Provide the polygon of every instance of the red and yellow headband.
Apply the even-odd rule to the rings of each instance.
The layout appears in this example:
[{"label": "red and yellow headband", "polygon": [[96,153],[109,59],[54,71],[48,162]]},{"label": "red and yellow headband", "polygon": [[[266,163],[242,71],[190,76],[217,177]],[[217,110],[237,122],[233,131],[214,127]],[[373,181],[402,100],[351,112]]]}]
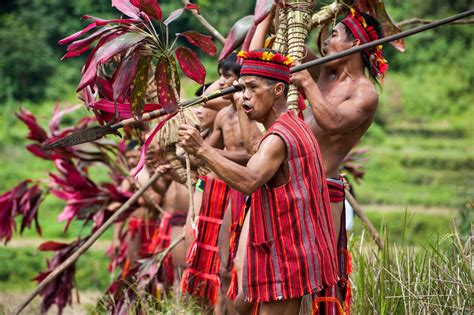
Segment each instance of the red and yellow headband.
[{"label": "red and yellow headband", "polygon": [[290,56],[285,56],[275,52],[269,51],[241,51],[236,55],[243,60],[240,76],[248,75],[252,75],[266,78],[290,84],[290,67],[293,62]]},{"label": "red and yellow headband", "polygon": [[[368,26],[363,16],[355,9],[351,8],[348,16],[341,21],[351,32],[355,38],[359,40],[363,44],[380,39],[373,26]],[[369,59],[371,66],[370,70],[375,77],[382,80],[388,68],[388,63],[385,59],[382,54],[382,45],[380,45],[370,50],[366,50],[363,52]]]}]

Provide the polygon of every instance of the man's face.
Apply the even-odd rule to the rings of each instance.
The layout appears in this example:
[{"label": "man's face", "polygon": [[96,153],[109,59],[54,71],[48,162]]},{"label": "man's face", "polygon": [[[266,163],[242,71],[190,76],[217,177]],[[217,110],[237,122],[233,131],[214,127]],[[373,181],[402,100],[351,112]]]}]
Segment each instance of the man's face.
[{"label": "man's face", "polygon": [[200,121],[201,122],[201,126],[203,130],[205,129],[212,128],[214,123],[215,118],[217,114],[217,111],[203,106],[199,106],[195,111],[196,115]]},{"label": "man's face", "polygon": [[328,38],[324,42],[322,49],[323,54],[326,55],[334,54],[350,48],[353,46],[353,42],[347,36],[344,24],[338,23]]},{"label": "man's face", "polygon": [[[231,71],[224,71],[221,69],[219,69],[219,75],[220,75],[218,80],[219,88],[220,89],[226,88],[232,86],[232,83],[236,80],[238,80],[238,76]],[[229,94],[222,97],[225,99],[231,99],[233,95]]]},{"label": "man's face", "polygon": [[269,84],[265,79],[255,76],[243,76],[240,80],[241,85],[243,86],[242,95],[243,102],[242,105],[243,109],[250,119],[255,120],[259,122],[263,122],[271,109],[273,105],[274,99],[274,93],[272,92],[273,86]]},{"label": "man's face", "polygon": [[125,154],[127,161],[130,167],[135,167],[138,163],[140,156],[140,151],[136,149],[133,149],[129,151]]}]

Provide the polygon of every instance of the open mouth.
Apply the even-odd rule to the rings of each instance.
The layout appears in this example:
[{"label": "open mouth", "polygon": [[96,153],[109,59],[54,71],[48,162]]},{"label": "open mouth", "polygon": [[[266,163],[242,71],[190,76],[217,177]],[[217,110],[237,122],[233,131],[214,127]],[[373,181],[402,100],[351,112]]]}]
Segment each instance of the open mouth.
[{"label": "open mouth", "polygon": [[252,110],[252,107],[251,106],[247,104],[243,104],[242,106],[244,110],[246,113]]}]

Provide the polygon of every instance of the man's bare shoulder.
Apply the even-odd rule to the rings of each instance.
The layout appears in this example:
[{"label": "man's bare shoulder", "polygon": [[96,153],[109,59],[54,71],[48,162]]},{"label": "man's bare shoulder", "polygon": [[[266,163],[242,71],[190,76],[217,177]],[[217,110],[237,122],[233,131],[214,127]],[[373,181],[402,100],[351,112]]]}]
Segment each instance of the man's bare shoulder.
[{"label": "man's bare shoulder", "polygon": [[230,105],[228,106],[227,106],[218,111],[218,112],[215,119],[215,127],[221,128],[223,124],[225,121],[226,116],[229,109],[228,109]]},{"label": "man's bare shoulder", "polygon": [[378,93],[373,83],[369,79],[365,78],[357,82],[357,87],[353,91],[351,98],[356,104],[357,106],[366,111],[373,111],[377,109],[379,98]]}]

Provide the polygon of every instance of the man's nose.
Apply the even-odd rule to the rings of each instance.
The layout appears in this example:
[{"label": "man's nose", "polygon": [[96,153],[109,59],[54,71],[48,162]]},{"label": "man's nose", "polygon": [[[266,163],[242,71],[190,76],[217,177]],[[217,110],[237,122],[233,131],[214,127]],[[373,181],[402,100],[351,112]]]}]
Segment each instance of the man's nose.
[{"label": "man's nose", "polygon": [[250,96],[251,97],[248,89],[247,89],[243,91],[242,92],[242,96],[243,100],[250,100]]}]

